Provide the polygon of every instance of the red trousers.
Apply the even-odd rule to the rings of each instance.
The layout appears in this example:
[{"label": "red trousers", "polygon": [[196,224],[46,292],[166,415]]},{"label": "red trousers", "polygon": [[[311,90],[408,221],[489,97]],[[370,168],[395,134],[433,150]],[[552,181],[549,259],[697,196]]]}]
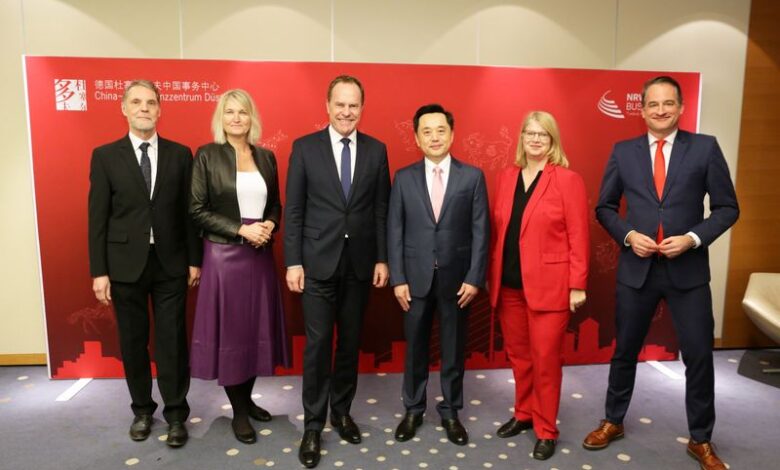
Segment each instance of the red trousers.
[{"label": "red trousers", "polygon": [[515,383],[515,419],[522,421],[533,420],[533,426],[537,439],[557,439],[559,434],[556,423],[560,400],[562,377],[562,345],[565,331],[570,318],[569,311],[538,312],[529,308],[522,290],[501,287],[497,307],[503,335],[504,347],[512,366]]}]

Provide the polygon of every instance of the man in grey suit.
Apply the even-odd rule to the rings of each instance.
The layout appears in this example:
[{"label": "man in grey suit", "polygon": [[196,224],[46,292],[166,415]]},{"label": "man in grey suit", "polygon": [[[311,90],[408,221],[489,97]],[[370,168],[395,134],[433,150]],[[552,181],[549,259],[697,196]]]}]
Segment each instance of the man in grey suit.
[{"label": "man in grey suit", "polygon": [[[386,219],[390,182],[385,144],[357,130],[364,103],[363,86],[356,77],[341,75],[332,80],[328,89],[326,107],[329,117],[329,127],[297,139],[293,144],[287,176],[284,249],[287,269],[286,282],[290,292],[301,293],[306,339],[303,369],[304,434],[299,451],[299,459],[306,468],[314,468],[320,460],[320,437],[330,406],[330,421],[342,439],[353,444],[361,443],[361,433],[350,415],[351,404],[356,392],[360,338],[363,316],[371,285],[381,289],[387,282]],[[334,329],[338,332],[334,355],[333,350]]]},{"label": "man in grey suit", "polygon": [[413,120],[416,143],[426,158],[397,171],[391,193],[388,217],[388,253],[391,283],[394,287],[394,295],[405,313],[404,328],[407,345],[402,398],[407,412],[395,432],[395,439],[402,442],[413,438],[426,408],[426,389],[429,367],[429,344],[434,311],[438,310],[440,326],[442,401],[436,406],[449,440],[458,446],[467,444],[469,435],[457,417],[463,403],[464,350],[466,338],[466,317],[469,304],[484,284],[489,236],[488,202],[484,176],[481,170],[454,159],[449,152],[454,136],[454,120],[451,113],[438,104],[429,104],[418,109]]}]

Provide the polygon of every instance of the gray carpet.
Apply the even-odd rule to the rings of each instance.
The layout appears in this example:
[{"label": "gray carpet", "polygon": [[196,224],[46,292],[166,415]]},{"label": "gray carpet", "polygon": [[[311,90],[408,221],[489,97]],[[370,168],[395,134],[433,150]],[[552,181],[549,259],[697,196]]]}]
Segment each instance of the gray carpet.
[{"label": "gray carpet", "polygon": [[[364,434],[363,443],[356,446],[340,442],[337,434],[327,429],[323,436],[324,455],[318,468],[325,469],[562,469],[697,469],[696,463],[685,454],[686,424],[684,405],[684,380],[671,379],[647,364],[640,364],[635,395],[626,422],[626,438],[599,452],[583,450],[581,441],[602,417],[608,365],[565,367],[562,402],[559,416],[561,435],[555,456],[542,463],[529,458],[535,439],[531,431],[506,440],[495,437],[495,428],[511,416],[513,389],[510,370],[466,371],[466,404],[460,416],[470,433],[471,443],[465,448],[450,444],[439,427],[434,406],[438,391],[438,374],[432,374],[429,390],[429,411],[415,441],[397,443],[391,437],[403,409],[400,400],[400,375],[362,375],[352,413]],[[192,409],[189,442],[183,449],[169,449],[159,438],[167,431],[158,409],[152,435],[146,442],[134,443],[126,435],[132,418],[126,386],[122,380],[94,380],[68,402],[55,402],[55,398],[75,381],[49,381],[44,367],[0,367],[0,469],[240,469],[261,468],[298,469],[297,446],[303,428],[299,377],[278,377],[259,379],[255,387],[256,401],[275,415],[271,423],[256,423],[260,433],[257,445],[244,445],[235,440],[230,429],[230,411],[221,388],[212,382],[193,380],[189,398]],[[743,351],[719,351],[715,354],[717,423],[713,439],[719,453],[732,469],[779,469],[778,430],[780,423],[780,389],[743,377],[736,372]],[[679,374],[685,373],[680,362],[663,362],[666,367]]]}]

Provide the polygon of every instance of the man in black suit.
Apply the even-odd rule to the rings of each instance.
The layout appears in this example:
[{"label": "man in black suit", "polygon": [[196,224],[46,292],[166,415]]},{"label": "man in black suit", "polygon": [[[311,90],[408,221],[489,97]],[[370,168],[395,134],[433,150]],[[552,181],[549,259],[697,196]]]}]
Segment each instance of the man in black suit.
[{"label": "man in black suit", "polygon": [[441,354],[441,384],[443,400],[436,406],[449,441],[457,445],[467,445],[468,435],[457,416],[463,405],[464,354],[468,306],[485,282],[489,229],[488,202],[484,176],[480,169],[456,160],[449,152],[454,136],[454,120],[452,114],[436,103],[418,108],[413,119],[416,143],[424,155],[424,159],[397,171],[393,185],[388,216],[388,250],[391,281],[396,299],[404,311],[404,328],[407,345],[402,393],[406,414],[398,426],[395,435],[399,442],[413,438],[426,408],[426,388],[428,380],[430,335],[435,309],[439,312]]},{"label": "man in black suit", "polygon": [[[708,246],[737,221],[739,214],[738,203],[726,161],[715,138],[711,136],[687,132],[677,127],[684,108],[680,85],[671,77],[660,76],[646,82],[642,94],[642,114],[647,126],[647,134],[616,144],[604,173],[596,214],[599,221],[620,246],[616,292],[616,348],[611,361],[604,420],[584,439],[583,446],[590,450],[602,449],[624,435],[623,421],[628,409],[634,387],[638,354],[642,347],[658,303],[663,298],[669,307],[686,370],[686,408],[690,438],[686,451],[699,462],[701,469],[714,470],[725,469],[710,443],[715,420],[714,398],[713,335],[714,324],[712,308]],[[705,195],[709,198],[710,215],[704,218]],[[620,206],[624,199],[628,209],[625,216],[621,216]]]},{"label": "man in black suit", "polygon": [[[386,148],[383,143],[356,130],[364,104],[363,86],[356,78],[344,75],[335,78],[329,85],[326,106],[330,123],[326,129],[299,138],[293,144],[287,176],[284,243],[287,287],[293,292],[301,293],[306,336],[302,398],[304,409],[305,430],[298,457],[307,468],[316,467],[320,457],[320,434],[325,424],[329,402],[332,424],[344,440],[357,445],[361,440],[360,431],[349,414],[357,383],[358,357],[363,314],[370,286],[383,287],[387,284],[386,220],[390,183]],[[334,325],[338,330],[335,360],[331,360]]]},{"label": "man in black suit", "polygon": [[200,275],[201,245],[187,212],[192,155],[189,147],[158,137],[155,125],[160,115],[160,95],[154,84],[145,80],[136,80],[126,87],[121,106],[129,125],[129,133],[117,141],[96,148],[93,152],[90,170],[90,188],[88,201],[90,269],[95,297],[105,305],[114,302],[122,358],[135,416],[129,432],[131,439],[141,442],[149,436],[154,412],[157,406],[151,396],[152,378],[148,347],[150,330],[148,304],[151,296],[155,335],[155,357],[158,373],[158,385],[165,405],[163,414],[168,424],[167,444],[172,447],[184,446],[188,437],[184,423],[189,413],[186,397],[189,385],[189,375],[185,309],[187,287],[197,284]]}]

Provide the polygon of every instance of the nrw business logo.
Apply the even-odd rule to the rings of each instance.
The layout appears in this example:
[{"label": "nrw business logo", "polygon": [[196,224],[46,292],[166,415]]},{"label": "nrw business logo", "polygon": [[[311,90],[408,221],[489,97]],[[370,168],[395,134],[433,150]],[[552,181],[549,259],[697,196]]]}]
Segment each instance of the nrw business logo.
[{"label": "nrw business logo", "polygon": [[611,91],[610,89],[603,94],[598,102],[597,107],[601,113],[613,118],[618,119],[624,119],[625,117],[620,108],[615,101],[607,98],[607,96]]},{"label": "nrw business logo", "polygon": [[600,98],[597,104],[597,108],[602,114],[615,119],[625,119],[626,116],[637,116],[641,114],[641,93],[627,93],[625,105],[624,107],[619,106],[616,101],[607,97],[611,92],[613,90],[607,90]]},{"label": "nrw business logo", "polygon": [[55,104],[58,111],[87,111],[87,100],[86,81],[79,79],[54,79]]}]

